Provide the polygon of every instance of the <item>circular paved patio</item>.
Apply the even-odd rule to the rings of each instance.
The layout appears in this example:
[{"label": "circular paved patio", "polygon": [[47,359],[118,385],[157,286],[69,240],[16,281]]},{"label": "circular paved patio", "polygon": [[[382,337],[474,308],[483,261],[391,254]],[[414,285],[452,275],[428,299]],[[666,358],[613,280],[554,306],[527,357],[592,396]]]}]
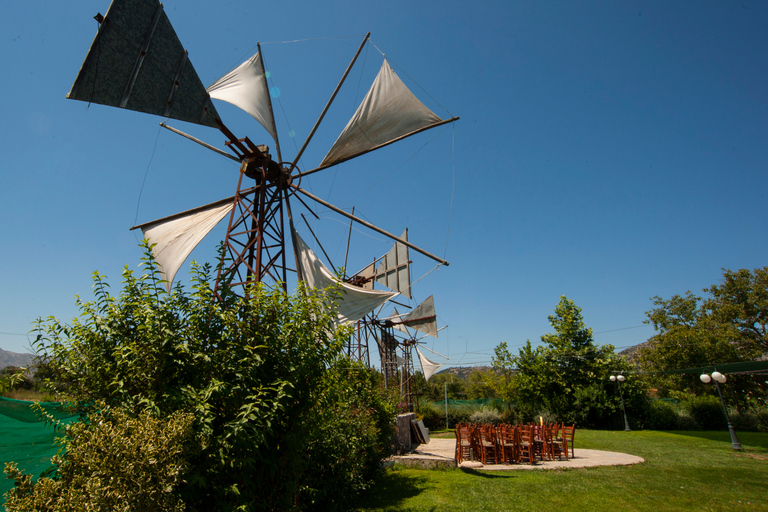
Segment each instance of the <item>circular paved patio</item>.
[{"label": "circular paved patio", "polygon": [[[465,461],[458,467],[486,470],[516,470],[574,468],[580,468],[602,466],[630,465],[645,462],[644,458],[622,453],[576,448],[574,452],[575,456],[566,461],[539,461],[535,465],[525,464],[513,464],[509,465],[501,464],[482,465],[479,461]],[[429,443],[420,445],[411,453],[400,456],[395,456],[390,459],[391,463],[397,463],[407,466],[428,469],[443,467],[456,467],[455,455],[455,439],[448,439],[432,438]]]}]

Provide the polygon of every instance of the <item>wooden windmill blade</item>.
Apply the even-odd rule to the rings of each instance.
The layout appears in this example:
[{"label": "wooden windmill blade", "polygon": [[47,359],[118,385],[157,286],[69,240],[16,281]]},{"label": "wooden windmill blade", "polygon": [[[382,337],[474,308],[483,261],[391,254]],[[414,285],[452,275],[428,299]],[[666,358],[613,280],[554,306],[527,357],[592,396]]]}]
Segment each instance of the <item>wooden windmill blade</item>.
[{"label": "wooden windmill blade", "polygon": [[[408,246],[400,242],[396,242],[389,252],[380,257],[350,278],[350,282],[357,283],[367,289],[373,289],[376,282],[411,299],[410,263]],[[407,242],[408,238],[408,232],[407,227],[399,238]]]}]

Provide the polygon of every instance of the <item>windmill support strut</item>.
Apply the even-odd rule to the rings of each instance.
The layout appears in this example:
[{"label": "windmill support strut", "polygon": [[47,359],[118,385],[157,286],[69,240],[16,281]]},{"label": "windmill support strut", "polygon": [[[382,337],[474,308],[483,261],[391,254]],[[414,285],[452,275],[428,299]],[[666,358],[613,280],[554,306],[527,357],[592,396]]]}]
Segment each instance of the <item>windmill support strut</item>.
[{"label": "windmill support strut", "polygon": [[326,207],[377,232],[394,240],[399,243],[403,244],[416,251],[432,259],[445,266],[450,266],[447,261],[432,254],[407,241],[405,241],[398,237],[366,221],[354,216],[335,206],[300,188],[296,185],[290,184],[294,189]]}]

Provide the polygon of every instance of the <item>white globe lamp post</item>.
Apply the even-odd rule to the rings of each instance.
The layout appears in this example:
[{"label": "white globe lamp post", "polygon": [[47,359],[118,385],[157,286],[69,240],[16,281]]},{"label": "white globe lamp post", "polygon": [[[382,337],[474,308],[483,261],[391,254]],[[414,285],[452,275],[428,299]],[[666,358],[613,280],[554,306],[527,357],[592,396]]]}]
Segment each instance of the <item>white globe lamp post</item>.
[{"label": "white globe lamp post", "polygon": [[629,432],[631,430],[629,426],[626,411],[625,404],[623,398],[623,394],[621,388],[621,383],[625,381],[625,377],[621,374],[617,376],[611,375],[609,379],[613,382],[618,382],[618,387],[619,389],[625,426],[625,431]]},{"label": "white globe lamp post", "polygon": [[732,448],[735,450],[742,450],[742,447],[736,435],[735,431],[728,414],[724,401],[720,387],[720,383],[725,383],[727,380],[726,376],[715,370],[711,375],[704,373],[700,375],[700,379],[703,383],[707,384],[714,380],[715,384],[721,403],[727,423],[731,438],[732,444]]}]

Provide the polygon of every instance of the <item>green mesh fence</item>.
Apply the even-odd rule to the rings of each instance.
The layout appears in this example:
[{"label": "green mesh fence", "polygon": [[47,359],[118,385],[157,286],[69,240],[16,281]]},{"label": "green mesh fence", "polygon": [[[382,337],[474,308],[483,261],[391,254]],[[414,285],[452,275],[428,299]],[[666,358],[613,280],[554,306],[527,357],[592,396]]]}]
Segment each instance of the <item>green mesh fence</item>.
[{"label": "green mesh fence", "polygon": [[[9,399],[0,397],[0,471],[4,468],[7,462],[14,462],[24,471],[31,474],[36,478],[43,472],[51,467],[51,457],[57,453],[59,446],[55,444],[56,433],[52,425],[47,425],[36,410],[32,408],[32,402]],[[67,424],[77,419],[77,416],[61,410],[61,404],[56,402],[39,403],[45,412],[62,422]],[[14,482],[3,475],[0,479],[0,505],[5,501],[2,495],[14,486]]]},{"label": "green mesh fence", "polygon": [[[464,400],[452,399],[448,399],[448,403],[449,407],[468,407],[479,408],[483,406],[488,406],[499,405],[506,408],[508,403],[500,399],[484,398],[482,399]],[[445,406],[445,400],[441,401],[431,402],[437,406]]]}]

